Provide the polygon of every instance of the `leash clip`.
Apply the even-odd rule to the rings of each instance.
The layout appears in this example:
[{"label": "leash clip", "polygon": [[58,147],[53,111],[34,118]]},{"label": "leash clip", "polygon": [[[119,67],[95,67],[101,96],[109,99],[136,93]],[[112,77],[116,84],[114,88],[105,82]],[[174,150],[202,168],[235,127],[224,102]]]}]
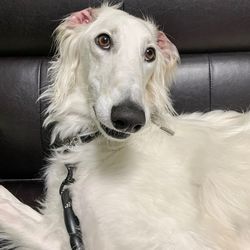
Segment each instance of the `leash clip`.
[{"label": "leash clip", "polygon": [[75,180],[73,177],[74,165],[70,164],[65,164],[65,168],[66,167],[68,172],[66,177],[62,183],[60,187],[59,194],[60,192],[63,209],[65,226],[69,236],[70,244],[72,250],[84,250],[84,244],[82,239],[82,235],[80,225],[80,223],[77,217],[74,212],[72,205],[72,200],[71,193],[69,187],[69,186],[75,182]]}]

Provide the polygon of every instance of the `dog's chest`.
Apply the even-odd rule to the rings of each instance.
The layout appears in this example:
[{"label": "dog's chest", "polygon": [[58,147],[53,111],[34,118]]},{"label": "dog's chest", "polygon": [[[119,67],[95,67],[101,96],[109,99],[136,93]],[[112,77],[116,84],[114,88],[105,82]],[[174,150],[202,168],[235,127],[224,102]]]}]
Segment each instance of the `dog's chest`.
[{"label": "dog's chest", "polygon": [[77,180],[72,188],[74,209],[80,220],[83,232],[86,236],[86,239],[89,249],[139,249],[154,249],[155,245],[163,246],[171,244],[174,240],[171,235],[181,227],[189,227],[190,222],[197,212],[194,208],[194,203],[193,190],[188,190],[188,188],[194,188],[187,185],[188,181],[183,171],[170,169],[166,164],[177,164],[169,160],[163,162],[163,155],[159,152],[147,152],[147,148],[141,149],[132,145],[118,150],[101,150],[95,158],[84,161],[78,166],[77,176]]}]

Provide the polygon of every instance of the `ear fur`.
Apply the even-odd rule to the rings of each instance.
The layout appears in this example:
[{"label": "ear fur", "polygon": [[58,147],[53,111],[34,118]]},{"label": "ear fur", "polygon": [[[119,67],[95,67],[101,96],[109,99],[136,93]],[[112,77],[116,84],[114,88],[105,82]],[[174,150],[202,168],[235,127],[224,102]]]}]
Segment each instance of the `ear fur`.
[{"label": "ear fur", "polygon": [[174,64],[180,60],[178,51],[176,47],[167,37],[162,31],[158,31],[157,38],[157,44],[160,49],[161,52],[163,56],[168,64]]},{"label": "ear fur", "polygon": [[178,51],[176,47],[166,36],[162,31],[157,31],[157,43],[158,47],[157,54],[157,64],[151,80],[152,80],[148,86],[149,100],[151,101],[152,109],[152,120],[157,124],[161,126],[166,126],[166,117],[170,114],[175,114],[169,94],[170,86],[173,80],[174,75],[176,66],[180,59]]},{"label": "ear fur", "polygon": [[66,102],[66,98],[72,91],[77,84],[78,76],[76,72],[80,71],[76,68],[78,68],[80,59],[79,50],[79,44],[81,35],[96,18],[94,15],[95,9],[89,8],[78,12],[72,13],[69,17],[65,18],[55,31],[56,37],[55,41],[56,53],[50,66],[48,73],[51,84],[47,90],[42,94],[41,98],[47,99],[50,104],[47,110],[47,114],[50,114],[45,121],[44,125],[46,126],[54,120],[57,120],[55,116],[59,115],[59,110],[62,110],[61,105]]}]

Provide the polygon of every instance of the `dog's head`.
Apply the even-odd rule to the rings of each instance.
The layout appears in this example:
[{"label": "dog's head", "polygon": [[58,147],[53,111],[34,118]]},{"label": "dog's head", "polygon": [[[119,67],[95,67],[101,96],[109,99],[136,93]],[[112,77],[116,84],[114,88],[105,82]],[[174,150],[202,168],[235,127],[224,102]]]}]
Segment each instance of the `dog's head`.
[{"label": "dog's head", "polygon": [[[59,109],[61,108],[60,103],[74,91],[81,91],[82,98],[86,98],[88,109],[84,108],[82,112],[88,112],[98,128],[102,133],[110,138],[123,139],[140,130],[149,122],[159,120],[168,112],[173,111],[168,95],[168,90],[176,63],[179,59],[178,51],[163,32],[159,31],[152,22],[134,17],[114,7],[103,6],[97,9],[89,8],[72,14],[64,20],[57,30],[58,56],[52,67],[52,73],[54,77],[54,87],[53,97]],[[56,105],[51,110],[56,111]]]}]

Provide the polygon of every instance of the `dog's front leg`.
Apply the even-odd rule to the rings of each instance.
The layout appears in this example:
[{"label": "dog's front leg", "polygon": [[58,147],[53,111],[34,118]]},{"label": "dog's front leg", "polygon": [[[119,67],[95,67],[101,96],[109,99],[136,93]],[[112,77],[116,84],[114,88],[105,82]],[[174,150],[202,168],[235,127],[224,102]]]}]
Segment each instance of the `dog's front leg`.
[{"label": "dog's front leg", "polygon": [[34,210],[30,207],[22,203],[16,198],[6,189],[2,186],[0,186],[0,235],[1,233],[0,239],[2,238],[10,240],[11,246],[19,247],[21,249],[25,249],[47,250],[51,249],[56,250],[61,250],[60,241],[56,238],[54,234],[50,232],[48,223],[46,223],[43,216],[39,213]]}]

